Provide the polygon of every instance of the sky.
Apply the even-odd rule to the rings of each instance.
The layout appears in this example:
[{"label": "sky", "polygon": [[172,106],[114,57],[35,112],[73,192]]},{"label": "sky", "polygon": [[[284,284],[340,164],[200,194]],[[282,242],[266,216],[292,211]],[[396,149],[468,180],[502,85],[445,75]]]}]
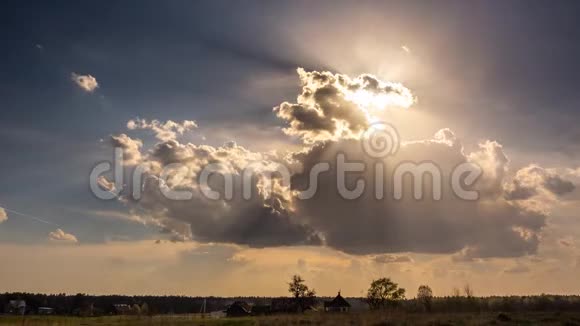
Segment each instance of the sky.
[{"label": "sky", "polygon": [[[478,295],[559,293],[576,295],[580,290],[576,277],[580,269],[580,113],[577,87],[580,82],[579,5],[575,2],[396,1],[192,2],[123,1],[119,3],[10,1],[1,4],[0,103],[0,290],[56,293],[222,295],[285,295],[291,275],[298,273],[321,295],[363,296],[372,280],[387,275],[414,295],[419,284],[429,284],[436,295],[447,295],[469,283]],[[480,167],[482,173],[471,189],[479,194],[477,201],[455,197],[446,180],[441,199],[414,200],[406,178],[404,199],[374,200],[369,192],[354,200],[343,199],[336,191],[340,154],[369,166],[385,162],[388,176],[403,162],[433,162],[447,179],[464,162]],[[244,168],[256,162],[260,172],[273,172],[280,164],[288,168],[292,181],[251,179],[252,199],[242,199],[240,186],[234,187],[234,198],[213,200],[203,197],[199,178],[207,165],[218,164],[219,172],[240,184]],[[394,127],[401,146],[393,155],[378,159],[361,152],[362,135],[379,121]],[[90,174],[101,163],[114,161],[114,148],[122,148],[124,180],[116,185],[110,172],[93,181],[113,198],[102,200],[90,188]],[[317,194],[303,201],[297,196],[309,183],[309,173],[319,162],[330,162],[330,172],[320,175]],[[133,172],[138,166],[145,167],[140,199],[131,198]],[[169,200],[160,189],[191,190],[195,195],[187,200]],[[209,178],[211,188],[224,195],[225,181]],[[164,167],[174,174],[160,187]],[[375,177],[366,171],[358,176],[369,183]],[[350,177],[345,181],[352,190],[357,181]]]}]

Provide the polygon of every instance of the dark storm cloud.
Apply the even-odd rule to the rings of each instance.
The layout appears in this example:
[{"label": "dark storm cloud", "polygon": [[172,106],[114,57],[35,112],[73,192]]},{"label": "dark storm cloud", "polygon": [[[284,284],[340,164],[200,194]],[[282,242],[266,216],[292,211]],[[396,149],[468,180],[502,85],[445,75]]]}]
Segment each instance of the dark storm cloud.
[{"label": "dark storm cloud", "polygon": [[557,195],[563,195],[571,192],[575,190],[575,185],[571,181],[563,180],[560,176],[556,175],[549,175],[544,182],[544,187],[548,190]]},{"label": "dark storm cloud", "polygon": [[[545,225],[546,217],[543,213],[531,211],[503,199],[500,193],[488,188],[502,182],[494,180],[477,184],[481,197],[477,202],[463,200],[454,195],[449,186],[449,176],[454,167],[461,163],[472,162],[489,169],[502,163],[489,161],[483,148],[467,157],[461,148],[452,143],[434,140],[410,143],[401,147],[397,155],[386,160],[385,199],[377,200],[374,196],[374,176],[372,167],[363,173],[353,173],[348,188],[353,189],[357,178],[363,179],[368,188],[362,197],[355,200],[345,200],[336,191],[337,167],[332,158],[342,152],[352,160],[363,160],[368,168],[373,166],[374,161],[366,158],[359,142],[355,140],[336,142],[327,142],[295,157],[304,165],[304,171],[309,171],[317,162],[328,162],[331,166],[330,172],[321,174],[318,180],[318,191],[312,199],[296,201],[296,215],[321,232],[328,246],[353,254],[377,254],[388,252],[452,253],[467,250],[466,255],[474,257],[511,257],[535,253],[539,242],[539,235]],[[413,200],[410,179],[405,180],[405,192],[402,200],[392,200],[392,190],[394,170],[401,162],[424,162],[428,160],[436,162],[443,174],[443,193],[440,202],[429,199],[432,184],[428,180],[424,189],[427,199]],[[308,172],[294,174],[292,186],[302,190],[308,183]],[[484,170],[484,175],[493,176],[495,170]],[[473,162],[473,157],[486,160]]]}]

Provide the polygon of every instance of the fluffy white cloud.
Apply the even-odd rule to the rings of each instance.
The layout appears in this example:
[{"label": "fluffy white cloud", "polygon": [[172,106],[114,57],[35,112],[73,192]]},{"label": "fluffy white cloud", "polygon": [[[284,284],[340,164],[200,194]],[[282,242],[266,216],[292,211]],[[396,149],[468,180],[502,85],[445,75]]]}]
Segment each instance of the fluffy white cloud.
[{"label": "fluffy white cloud", "polygon": [[99,176],[97,180],[97,184],[104,190],[111,192],[115,192],[116,191],[116,187],[114,183],[115,182],[110,181],[104,176]]},{"label": "fluffy white cloud", "polygon": [[176,122],[169,120],[163,123],[157,120],[152,120],[149,122],[144,119],[134,119],[127,122],[127,128],[131,130],[140,129],[148,129],[152,130],[155,134],[156,138],[163,141],[167,141],[176,139],[177,135],[183,135],[187,131],[194,129],[198,127],[196,122],[189,120],[185,120],[181,122]]},{"label": "fluffy white cloud", "polygon": [[[259,176],[250,181],[250,188],[253,195],[248,199],[242,198],[242,176],[244,168],[253,165],[258,172],[268,173],[275,170],[277,163],[276,158],[266,153],[255,153],[233,143],[227,143],[220,147],[179,143],[175,140],[157,143],[150,151],[145,163],[149,166],[146,176],[141,199],[134,206],[149,215],[154,216],[169,230],[181,235],[183,239],[193,238],[198,241],[211,242],[229,242],[259,247],[298,244],[319,244],[320,240],[311,228],[295,222],[291,219],[290,194],[288,189],[275,180],[272,188],[268,187],[268,179]],[[198,181],[203,168],[212,164],[220,175],[214,174],[209,179],[209,187],[222,195],[220,200],[211,199],[204,195]],[[163,194],[165,190],[190,192],[192,197],[187,200],[170,200]],[[231,178],[234,185],[232,199],[225,198],[225,178]],[[181,166],[171,172],[164,182],[161,178],[162,168],[177,163]]]},{"label": "fluffy white cloud", "polygon": [[92,93],[95,89],[99,87],[99,85],[97,81],[93,76],[89,75],[81,75],[73,72],[72,74],[71,72],[71,80],[79,87],[83,90],[87,92]]},{"label": "fluffy white cloud", "polygon": [[544,168],[535,164],[532,164],[517,171],[515,176],[510,184],[506,185],[507,198],[517,200],[525,200],[530,199],[536,196],[542,196],[546,197],[557,196],[562,196],[575,190],[575,185],[570,181],[564,179],[553,170],[547,169]]},{"label": "fluffy white cloud", "polygon": [[78,240],[76,236],[72,234],[64,232],[61,228],[49,233],[49,240],[54,242],[63,243],[78,243]]},{"label": "fluffy white cloud", "polygon": [[0,208],[0,224],[6,221],[8,218],[6,211],[1,207]]},{"label": "fluffy white cloud", "polygon": [[479,150],[469,154],[467,158],[470,161],[475,162],[482,168],[484,172],[477,183],[477,187],[481,194],[485,196],[495,196],[500,195],[503,191],[503,184],[505,177],[508,172],[508,165],[509,161],[503,150],[503,146],[495,141],[487,140],[479,144]]},{"label": "fluffy white cloud", "polygon": [[543,212],[550,212],[555,203],[559,202],[563,199],[573,199],[574,196],[567,196],[572,193],[576,188],[573,182],[568,180],[569,176],[565,173],[559,173],[554,169],[547,169],[535,164],[532,164],[517,171],[512,180],[504,185],[505,191],[505,198],[514,202],[523,207],[527,207],[528,209]]},{"label": "fluffy white cloud", "polygon": [[409,107],[414,101],[411,92],[401,84],[381,81],[374,76],[366,74],[353,79],[345,75],[314,71],[308,72],[300,68],[298,72],[302,86],[302,92],[297,99],[297,103],[284,102],[274,109],[278,117],[288,122],[289,126],[284,129],[285,133],[301,137],[306,143],[343,138],[358,138],[373,120],[375,113],[390,107]]},{"label": "fluffy white cloud", "polygon": [[123,164],[128,166],[132,166],[137,164],[141,162],[141,147],[143,146],[143,142],[138,139],[133,139],[125,134],[121,134],[116,136],[111,136],[111,143],[113,147],[117,148],[121,148],[123,151]]},{"label": "fluffy white cloud", "polygon": [[[252,152],[234,142],[229,142],[220,147],[179,142],[176,138],[176,133],[180,134],[196,126],[191,120],[181,123],[137,120],[131,120],[127,125],[129,129],[151,129],[160,141],[152,147],[141,153],[142,141],[123,135],[113,136],[114,144],[126,148],[125,157],[134,163],[138,162],[145,167],[143,179],[142,194],[140,200],[133,200],[131,196],[123,196],[122,200],[139,216],[151,217],[149,224],[155,224],[159,226],[175,240],[180,241],[193,239],[206,242],[229,242],[259,247],[298,244],[319,244],[320,240],[312,229],[291,220],[289,209],[290,194],[288,186],[283,186],[275,179],[273,189],[268,188],[270,180],[259,176],[253,179],[250,186],[253,196],[248,200],[241,197],[241,189],[243,169],[253,164],[258,173],[268,173],[275,170],[279,161],[273,154]],[[206,197],[198,181],[202,170],[211,163],[220,175],[214,174],[208,179],[210,187],[222,194],[222,199],[216,200]],[[233,190],[237,197],[229,199],[223,197],[225,190],[225,178],[232,178],[237,188]],[[175,200],[167,198],[166,191],[189,191],[192,197],[187,200]]]}]

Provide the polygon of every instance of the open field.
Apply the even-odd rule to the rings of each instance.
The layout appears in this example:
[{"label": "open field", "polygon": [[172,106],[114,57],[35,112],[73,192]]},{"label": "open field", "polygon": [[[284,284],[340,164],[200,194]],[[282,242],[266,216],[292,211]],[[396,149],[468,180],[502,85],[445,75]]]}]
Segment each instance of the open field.
[{"label": "open field", "polygon": [[400,313],[383,313],[376,313],[326,314],[320,313],[305,315],[279,315],[260,317],[213,319],[207,318],[203,319],[196,315],[173,315],[148,317],[126,316],[114,316],[87,318],[56,316],[29,316],[23,321],[21,317],[11,316],[0,316],[0,325],[27,325],[31,326],[82,325],[163,325],[169,326],[178,325],[206,325],[210,326],[231,325],[380,325],[576,325],[580,325],[580,312],[574,313],[560,313],[556,312],[538,313],[507,313],[503,314],[493,313],[472,314],[467,313],[461,314],[430,314],[416,313],[412,314]]}]

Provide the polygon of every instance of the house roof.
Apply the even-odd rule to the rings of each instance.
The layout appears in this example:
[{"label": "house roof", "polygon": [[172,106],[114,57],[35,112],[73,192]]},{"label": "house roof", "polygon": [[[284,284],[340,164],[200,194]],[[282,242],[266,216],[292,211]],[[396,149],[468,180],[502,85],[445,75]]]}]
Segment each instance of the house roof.
[{"label": "house roof", "polygon": [[229,314],[239,314],[237,313],[246,314],[250,314],[251,310],[251,308],[246,302],[240,301],[236,301],[227,308],[226,313]]},{"label": "house roof", "polygon": [[26,302],[23,300],[10,300],[9,303],[11,307],[15,308],[19,308],[26,307]]},{"label": "house roof", "polygon": [[333,300],[329,302],[325,302],[325,307],[337,307],[335,308],[342,307],[350,307],[350,305],[341,295],[339,291],[338,294]]}]

